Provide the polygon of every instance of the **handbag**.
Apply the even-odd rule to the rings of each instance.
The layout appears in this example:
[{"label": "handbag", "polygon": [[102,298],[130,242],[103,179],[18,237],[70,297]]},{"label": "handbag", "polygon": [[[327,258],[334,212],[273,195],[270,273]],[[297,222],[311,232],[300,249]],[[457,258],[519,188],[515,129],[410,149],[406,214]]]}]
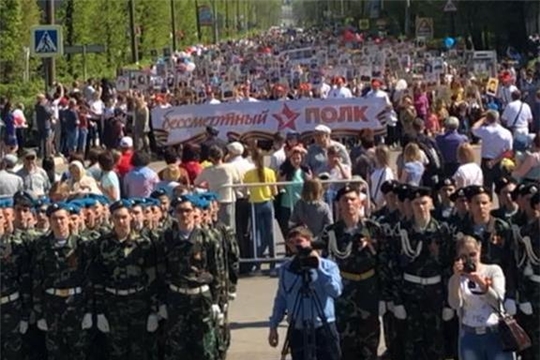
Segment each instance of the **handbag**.
[{"label": "handbag", "polygon": [[520,352],[530,347],[531,347],[531,340],[529,336],[526,332],[517,322],[513,317],[505,313],[505,311],[500,309],[503,308],[501,300],[497,298],[498,304],[498,308],[490,304],[499,316],[498,329],[499,338],[500,338],[503,350],[507,352]]}]

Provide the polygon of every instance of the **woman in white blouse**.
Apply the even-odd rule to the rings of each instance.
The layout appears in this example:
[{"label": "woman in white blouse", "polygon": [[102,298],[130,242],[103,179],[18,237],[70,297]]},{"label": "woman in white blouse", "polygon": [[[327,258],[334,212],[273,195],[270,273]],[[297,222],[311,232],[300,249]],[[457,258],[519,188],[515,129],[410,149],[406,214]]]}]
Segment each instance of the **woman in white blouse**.
[{"label": "woman in white blouse", "polygon": [[456,171],[453,177],[456,183],[456,188],[460,188],[472,185],[482,186],[484,181],[482,169],[475,161],[474,155],[474,151],[472,147],[469,143],[463,143],[458,147],[457,152],[457,161],[461,164]]},{"label": "woman in white blouse", "polygon": [[502,269],[497,265],[484,264],[480,261],[481,255],[481,245],[473,237],[465,236],[457,242],[458,260],[455,261],[453,268],[454,273],[448,283],[448,304],[458,312],[460,320],[459,356],[460,360],[514,360],[514,353],[503,351],[498,331],[499,316],[495,308],[500,308],[502,300],[505,295],[505,279]]}]

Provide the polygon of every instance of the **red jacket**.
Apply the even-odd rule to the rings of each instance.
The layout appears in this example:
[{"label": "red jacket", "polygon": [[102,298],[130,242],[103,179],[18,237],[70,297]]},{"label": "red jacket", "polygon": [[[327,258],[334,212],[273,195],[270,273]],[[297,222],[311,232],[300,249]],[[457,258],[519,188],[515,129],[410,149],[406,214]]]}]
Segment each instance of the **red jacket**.
[{"label": "red jacket", "polygon": [[132,168],[131,161],[133,155],[133,151],[129,150],[122,154],[117,164],[116,168],[117,174],[121,177],[125,176]]}]

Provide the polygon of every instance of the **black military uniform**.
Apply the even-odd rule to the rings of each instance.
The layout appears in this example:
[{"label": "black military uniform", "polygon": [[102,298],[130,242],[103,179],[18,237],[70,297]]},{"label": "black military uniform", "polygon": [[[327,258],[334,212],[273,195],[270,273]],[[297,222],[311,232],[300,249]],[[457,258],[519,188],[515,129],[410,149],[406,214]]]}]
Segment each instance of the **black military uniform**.
[{"label": "black military uniform", "polygon": [[442,180],[436,185],[437,193],[440,198],[436,199],[437,202],[433,211],[432,216],[439,221],[443,222],[447,222],[450,218],[454,211],[454,207],[452,202],[450,196],[455,190],[455,181],[451,178],[447,178]]},{"label": "black military uniform", "polygon": [[[491,214],[495,217],[503,220],[508,223],[512,223],[515,217],[519,212],[519,206],[516,205],[514,200],[511,201],[515,204],[515,208],[509,208],[501,205],[501,201],[499,200],[499,208],[492,211]],[[495,192],[499,199],[503,196],[502,193],[507,187],[517,185],[516,181],[510,177],[502,177],[495,182]]]}]

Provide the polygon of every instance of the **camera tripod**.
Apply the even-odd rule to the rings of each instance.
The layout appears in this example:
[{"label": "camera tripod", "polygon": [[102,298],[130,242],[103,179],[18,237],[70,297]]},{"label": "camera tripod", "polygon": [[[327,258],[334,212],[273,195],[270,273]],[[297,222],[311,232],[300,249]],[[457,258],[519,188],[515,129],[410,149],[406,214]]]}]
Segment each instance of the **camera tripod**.
[{"label": "camera tripod", "polygon": [[[319,298],[315,291],[310,286],[311,280],[310,269],[301,269],[299,273],[302,282],[301,287],[295,298],[289,324],[287,331],[285,340],[281,354],[281,360],[285,360],[289,350],[293,331],[296,325],[296,320],[299,315],[301,319],[304,319],[302,323],[302,360],[317,360],[316,329],[315,322],[318,317],[321,320],[323,329],[325,331],[328,338],[334,337],[328,323],[323,307]],[[310,300],[311,308],[309,312],[304,308],[304,300]],[[304,320],[309,313],[310,319]]]}]

